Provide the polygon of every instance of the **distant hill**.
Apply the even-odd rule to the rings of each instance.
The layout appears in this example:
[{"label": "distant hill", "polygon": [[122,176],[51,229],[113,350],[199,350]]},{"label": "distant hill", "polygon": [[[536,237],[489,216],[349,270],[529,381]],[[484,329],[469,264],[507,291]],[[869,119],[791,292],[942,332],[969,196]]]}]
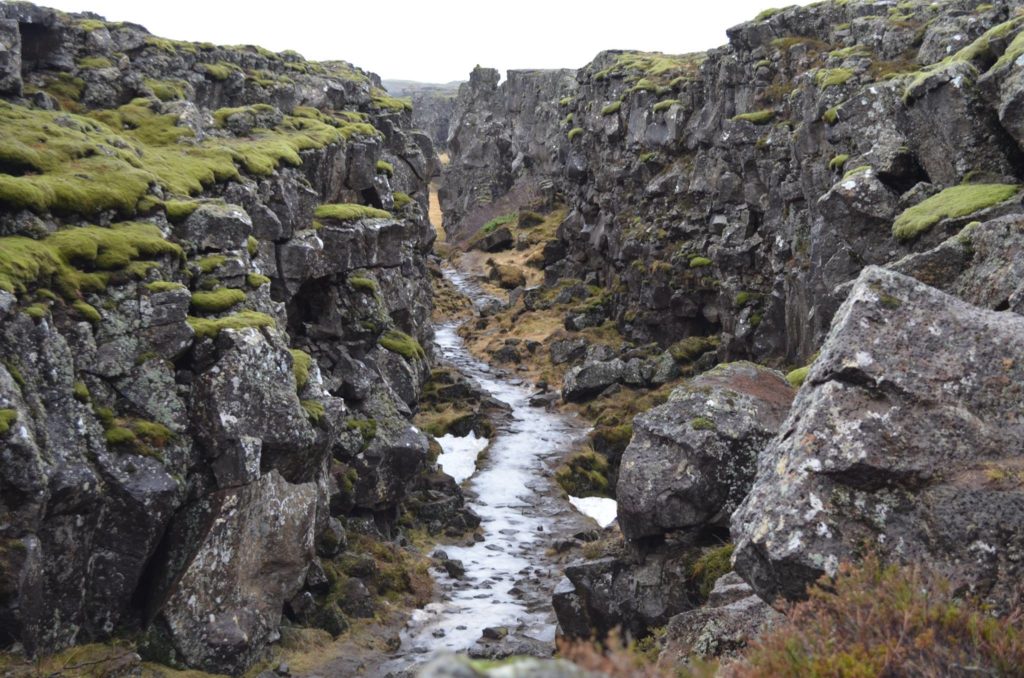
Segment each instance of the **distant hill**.
[{"label": "distant hill", "polygon": [[453,95],[457,92],[459,86],[464,81],[454,81],[442,84],[434,83],[425,83],[407,80],[388,79],[381,81],[383,85],[392,96],[400,97],[409,96],[415,93],[427,92],[450,93]]}]

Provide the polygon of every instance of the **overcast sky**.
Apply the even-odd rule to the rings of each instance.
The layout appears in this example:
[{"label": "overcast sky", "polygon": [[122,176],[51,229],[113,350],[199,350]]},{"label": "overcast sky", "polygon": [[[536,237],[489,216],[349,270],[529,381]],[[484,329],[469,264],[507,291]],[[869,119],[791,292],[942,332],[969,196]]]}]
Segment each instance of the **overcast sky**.
[{"label": "overcast sky", "polygon": [[391,0],[355,2],[340,0],[287,0],[279,4],[217,0],[36,0],[41,4],[68,11],[93,11],[113,21],[129,21],[146,26],[153,34],[174,39],[225,44],[257,44],[275,51],[293,49],[314,60],[343,59],[386,78],[438,82],[466,79],[475,64],[506,70],[520,68],[582,67],[602,49],[616,48],[681,53],[707,49],[726,43],[725,28],[750,19],[767,6],[793,4],[784,0],[714,0],[706,2],[631,0],[603,6],[594,2],[560,2],[556,0],[515,0],[500,3]]}]

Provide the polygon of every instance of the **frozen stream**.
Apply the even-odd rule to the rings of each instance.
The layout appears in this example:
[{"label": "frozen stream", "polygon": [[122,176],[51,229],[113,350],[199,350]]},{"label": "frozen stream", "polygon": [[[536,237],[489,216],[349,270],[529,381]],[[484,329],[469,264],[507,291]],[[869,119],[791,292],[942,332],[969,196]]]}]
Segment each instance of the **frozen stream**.
[{"label": "frozen stream", "polygon": [[[489,627],[508,629],[507,647],[520,653],[554,641],[555,625],[550,596],[562,572],[553,554],[553,544],[582,530],[593,529],[594,523],[577,513],[548,476],[552,464],[586,432],[584,424],[573,417],[529,406],[530,387],[471,357],[457,333],[455,323],[437,327],[435,339],[444,361],[476,381],[486,392],[512,407],[510,420],[499,428],[475,472],[466,462],[482,445],[470,439],[441,440],[445,451],[440,461],[449,473],[468,478],[463,484],[468,503],[481,516],[484,541],[469,544],[439,547],[450,557],[465,564],[465,578],[453,579],[440,572],[437,577],[442,599],[416,612],[402,636],[402,653],[428,656],[440,651],[470,651],[481,637],[482,630]],[[451,281],[477,301],[482,294],[456,272],[449,272]]]}]

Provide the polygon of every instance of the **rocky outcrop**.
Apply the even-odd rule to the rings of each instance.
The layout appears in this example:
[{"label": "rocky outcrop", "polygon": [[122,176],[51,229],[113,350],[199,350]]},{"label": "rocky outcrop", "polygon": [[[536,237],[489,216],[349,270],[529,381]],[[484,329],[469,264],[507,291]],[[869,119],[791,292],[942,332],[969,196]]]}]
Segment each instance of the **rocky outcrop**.
[{"label": "rocky outcrop", "polygon": [[[454,119],[452,138],[503,140],[464,146],[476,151],[452,154],[446,228],[453,233],[472,233],[483,221],[466,218],[468,185],[481,186],[488,195],[529,202],[510,187],[551,180],[570,209],[543,264],[547,283],[576,278],[607,289],[607,313],[622,334],[640,345],[654,340],[664,347],[691,336],[720,336],[718,359],[803,364],[818,348],[843,297],[834,288],[853,279],[865,265],[883,265],[931,249],[969,222],[1021,211],[1018,195],[988,191],[994,186],[1019,184],[1021,150],[1015,102],[1019,96],[1019,47],[1010,45],[1022,27],[1009,2],[908,6],[888,16],[866,1],[786,8],[729,30],[729,45],[702,54],[681,56],[605,51],[576,73],[574,86],[562,87],[557,125],[522,113],[504,124],[499,113],[510,92],[494,88],[495,74],[482,71],[467,85],[460,104],[493,116],[485,123],[464,115]],[[508,129],[518,127],[544,137],[556,161],[511,181]],[[513,211],[504,203],[485,218]],[[967,181],[959,195],[942,193]]]},{"label": "rocky outcrop", "polygon": [[761,634],[783,619],[783,615],[775,610],[756,595],[750,587],[735,573],[731,572],[717,580],[704,607],[680,614],[672,618],[667,626],[664,645],[659,657],[659,662],[668,666],[681,666],[697,657],[705,660],[720,657],[735,657]]},{"label": "rocky outcrop", "polygon": [[729,516],[747,494],[753,479],[758,455],[775,434],[784,419],[793,396],[793,389],[779,373],[748,363],[723,364],[674,390],[666,403],[637,416],[633,423],[633,436],[622,457],[616,489],[619,524],[625,537],[633,540],[681,529],[701,529],[707,526],[728,526]]},{"label": "rocky outcrop", "polygon": [[509,71],[505,82],[499,86],[500,74],[494,69],[477,67],[470,75],[469,81],[460,86],[451,120],[448,144],[450,163],[444,170],[439,195],[444,216],[444,227],[450,239],[457,241],[471,236],[486,222],[533,200],[551,200],[554,175],[560,171],[558,131],[566,112],[562,102],[575,88],[575,74],[572,70],[531,71]]},{"label": "rocky outcrop", "polygon": [[736,541],[735,568],[763,599],[802,597],[808,584],[866,548],[900,561],[926,561],[998,607],[1012,601],[1020,580],[1019,555],[1024,544],[1024,496],[1021,491],[1021,367],[1024,363],[1024,320],[1017,314],[985,311],[895,272],[870,266],[860,276],[845,301],[779,435],[760,457],[753,489],[731,519]]},{"label": "rocky outcrop", "polygon": [[[459,490],[430,463],[428,439],[409,423],[429,371],[431,294],[425,259],[435,236],[425,217],[428,179],[435,172],[431,139],[411,129],[408,104],[385,94],[377,77],[343,62],[318,63],[253,47],[221,47],[159,39],[138,26],[15,3],[0,6],[0,118],[13,159],[0,167],[0,645],[34,655],[131,632],[149,657],[217,672],[242,673],[278,638],[282,612],[339,634],[347,622],[336,602],[371,575],[339,572],[336,561],[355,562],[367,541],[396,538],[404,503],[444,505],[447,512],[430,520],[432,531],[470,527]],[[38,135],[55,140],[39,152]]]}]

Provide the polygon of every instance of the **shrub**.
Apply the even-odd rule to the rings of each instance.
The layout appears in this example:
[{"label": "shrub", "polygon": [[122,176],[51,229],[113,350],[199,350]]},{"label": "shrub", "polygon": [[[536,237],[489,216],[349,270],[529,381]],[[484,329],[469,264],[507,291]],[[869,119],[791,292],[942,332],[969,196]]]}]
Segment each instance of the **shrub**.
[{"label": "shrub", "polygon": [[969,184],[948,188],[937,194],[906,210],[895,219],[892,229],[893,237],[901,241],[913,239],[943,219],[963,217],[1009,199],[1018,193],[1020,186],[1009,184]]},{"label": "shrub", "polygon": [[1021,609],[999,619],[991,617],[977,600],[957,598],[951,582],[920,564],[904,567],[883,564],[875,555],[868,555],[859,566],[841,565],[835,579],[825,578],[809,590],[809,599],[793,607],[785,622],[760,639],[728,673],[739,678],[756,678],[772,676],[879,676],[1018,675],[1024,663],[1024,633],[1020,624]]}]

